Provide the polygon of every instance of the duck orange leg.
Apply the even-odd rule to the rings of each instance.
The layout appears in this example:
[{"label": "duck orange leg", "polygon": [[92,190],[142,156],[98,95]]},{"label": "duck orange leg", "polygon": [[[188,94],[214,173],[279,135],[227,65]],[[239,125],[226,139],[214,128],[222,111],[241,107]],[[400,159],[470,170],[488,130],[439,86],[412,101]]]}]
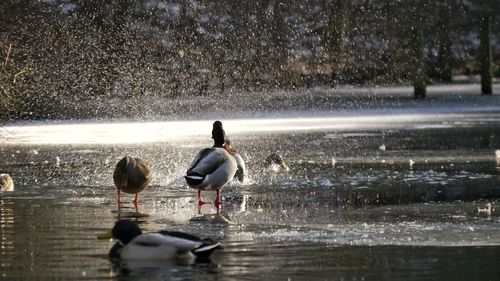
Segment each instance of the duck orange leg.
[{"label": "duck orange leg", "polygon": [[224,203],[225,202],[221,200],[220,195],[220,188],[217,188],[216,191],[216,199],[214,203],[215,204],[218,206]]},{"label": "duck orange leg", "polygon": [[221,204],[214,205],[216,206],[216,214],[219,215],[220,215],[221,209]]},{"label": "duck orange leg", "polygon": [[121,199],[120,193],[120,189],[118,187],[117,189],[117,203],[120,204],[124,203]]},{"label": "duck orange leg", "polygon": [[133,201],[134,205],[137,206],[139,202],[138,197],[138,193],[135,194],[135,199]]},{"label": "duck orange leg", "polygon": [[205,201],[202,199],[201,194],[201,189],[199,189],[198,192],[198,205],[200,206],[206,204],[211,204],[211,202]]}]

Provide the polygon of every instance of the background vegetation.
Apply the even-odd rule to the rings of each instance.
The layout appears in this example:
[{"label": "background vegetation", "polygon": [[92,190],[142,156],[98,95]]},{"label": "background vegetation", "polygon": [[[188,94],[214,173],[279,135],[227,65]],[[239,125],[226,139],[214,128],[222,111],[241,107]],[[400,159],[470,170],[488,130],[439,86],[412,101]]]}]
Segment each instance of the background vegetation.
[{"label": "background vegetation", "polygon": [[[229,95],[236,89],[246,91],[319,85],[334,86],[339,83],[360,84],[412,84],[415,88],[415,97],[425,97],[425,85],[434,82],[451,82],[456,75],[481,74],[485,77],[499,75],[500,51],[500,0],[422,0],[379,0],[294,0],[288,1],[266,0],[245,1],[237,0],[117,0],[111,1],[89,0],[2,0],[0,4],[0,101],[1,119],[60,118],[66,111],[84,111],[89,115],[100,110],[98,101],[91,104],[85,102],[145,95],[172,98],[183,96],[203,96],[215,93]],[[488,88],[487,78],[483,90]]]}]

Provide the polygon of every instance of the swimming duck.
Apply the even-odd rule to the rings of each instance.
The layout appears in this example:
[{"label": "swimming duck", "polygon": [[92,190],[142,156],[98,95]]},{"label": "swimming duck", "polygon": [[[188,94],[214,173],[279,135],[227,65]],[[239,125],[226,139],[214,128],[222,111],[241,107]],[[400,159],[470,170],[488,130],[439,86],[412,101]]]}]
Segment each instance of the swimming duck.
[{"label": "swimming duck", "polygon": [[181,259],[186,258],[207,258],[217,249],[221,248],[221,244],[211,239],[202,239],[194,235],[181,232],[169,231],[163,231],[151,233],[143,233],[136,222],[128,220],[119,220],[114,226],[111,232],[112,236],[119,240],[110,250],[109,255],[110,258],[133,259],[137,260],[172,259],[177,258]]},{"label": "swimming duck", "polygon": [[7,192],[14,191],[14,184],[12,178],[7,174],[0,174],[0,192]]},{"label": "swimming duck", "polygon": [[135,194],[134,204],[137,205],[138,203],[138,193],[144,190],[152,180],[152,174],[148,164],[141,159],[129,156],[124,156],[117,164],[113,174],[113,178],[115,185],[117,188],[118,200],[118,204],[122,203],[120,196],[120,191],[131,194]]},{"label": "swimming duck", "polygon": [[265,162],[266,167],[267,167],[271,170],[277,172],[282,171],[286,172],[289,171],[289,167],[288,166],[284,161],[281,156],[275,153],[273,153],[266,157],[264,164]]},{"label": "swimming duck", "polygon": [[225,138],[225,134],[220,121],[215,121],[213,125],[212,136],[214,140],[214,146],[211,148],[205,148],[198,152],[198,153],[189,167],[188,167],[185,178],[188,185],[192,188],[198,189],[198,205],[208,204],[209,202],[204,201],[201,196],[201,190],[216,190],[216,197],[215,204],[219,206],[222,202],[220,198],[220,189],[234,178],[237,170],[237,160],[224,148]]}]

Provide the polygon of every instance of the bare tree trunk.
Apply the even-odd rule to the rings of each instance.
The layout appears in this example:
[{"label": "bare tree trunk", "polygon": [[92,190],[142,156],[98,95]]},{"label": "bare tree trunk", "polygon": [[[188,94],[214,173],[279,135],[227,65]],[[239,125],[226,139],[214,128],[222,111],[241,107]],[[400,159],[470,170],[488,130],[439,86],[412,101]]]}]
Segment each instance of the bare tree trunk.
[{"label": "bare tree trunk", "polygon": [[[125,49],[126,39],[124,33],[129,11],[129,0],[122,0],[110,2],[95,0],[83,0],[81,2],[83,15],[87,18],[92,20],[96,28],[100,35],[98,55],[94,67],[96,68],[94,78],[93,76],[96,94],[103,95],[109,94],[112,90],[115,82],[118,77],[118,70],[123,61]],[[111,20],[107,19],[111,16]]]},{"label": "bare tree trunk", "polygon": [[423,49],[424,47],[424,33],[423,29],[424,17],[424,12],[418,0],[413,3],[415,12],[412,17],[412,21],[410,27],[410,43],[412,71],[412,82],[414,89],[414,99],[422,99],[426,97],[426,87],[427,77],[426,73]]},{"label": "bare tree trunk", "polygon": [[273,3],[273,11],[272,28],[273,52],[272,56],[274,59],[274,68],[276,73],[274,76],[280,77],[282,71],[285,67],[288,61],[288,51],[286,46],[287,30],[285,23],[284,14],[284,3],[280,1],[275,0]]},{"label": "bare tree trunk", "polygon": [[113,15],[113,21],[108,32],[110,33],[107,42],[109,52],[106,59],[107,59],[108,68],[110,71],[106,79],[106,85],[104,85],[107,90],[107,94],[113,91],[114,85],[119,75],[119,68],[124,65],[126,54],[125,55],[127,39],[125,33],[126,26],[129,13],[129,0],[118,0],[114,7],[115,11]]},{"label": "bare tree trunk", "polygon": [[452,82],[452,74],[451,72],[452,68],[451,64],[453,57],[451,48],[452,46],[452,42],[450,36],[450,8],[448,1],[444,1],[444,3],[440,7],[440,13],[441,17],[437,21],[438,25],[439,35],[438,56],[437,60],[438,64],[437,75],[440,80],[446,82]]},{"label": "bare tree trunk", "polygon": [[490,42],[491,27],[490,18],[488,15],[481,17],[480,24],[480,43],[479,56],[481,71],[480,69],[481,79],[481,89],[482,95],[492,95],[492,50]]},{"label": "bare tree trunk", "polygon": [[423,55],[423,33],[421,29],[417,29],[414,35],[414,40],[412,48],[412,57],[414,68],[412,83],[414,88],[414,99],[422,99],[426,97],[426,80],[425,65]]},{"label": "bare tree trunk", "polygon": [[343,42],[345,30],[346,12],[347,7],[346,6],[345,0],[335,0],[333,1],[327,1],[327,9],[329,12],[328,24],[324,34],[325,49],[328,51],[330,57],[331,71],[331,83],[333,87],[339,82],[339,74],[341,66],[341,59],[343,52]]}]

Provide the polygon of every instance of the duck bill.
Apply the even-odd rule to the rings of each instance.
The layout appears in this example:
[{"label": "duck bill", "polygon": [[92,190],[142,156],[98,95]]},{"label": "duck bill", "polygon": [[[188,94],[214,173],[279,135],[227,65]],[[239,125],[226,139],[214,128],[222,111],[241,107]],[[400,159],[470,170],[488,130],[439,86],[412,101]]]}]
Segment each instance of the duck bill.
[{"label": "duck bill", "polygon": [[100,239],[111,239],[113,238],[112,234],[112,230],[111,229],[107,231],[102,233],[97,234],[97,238]]},{"label": "duck bill", "polygon": [[289,169],[288,165],[284,162],[280,163],[281,170],[282,169],[285,171],[289,171]]}]

